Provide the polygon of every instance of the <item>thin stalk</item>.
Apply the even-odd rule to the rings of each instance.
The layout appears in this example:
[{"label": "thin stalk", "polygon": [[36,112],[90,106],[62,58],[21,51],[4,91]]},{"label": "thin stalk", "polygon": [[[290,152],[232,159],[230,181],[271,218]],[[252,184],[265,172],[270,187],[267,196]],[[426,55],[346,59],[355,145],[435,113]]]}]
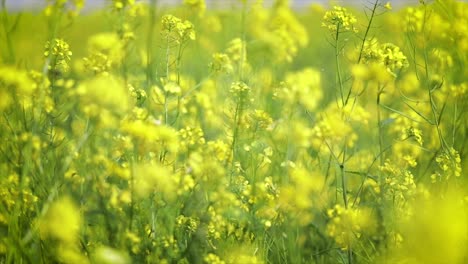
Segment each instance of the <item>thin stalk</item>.
[{"label": "thin stalk", "polygon": [[[387,151],[383,149],[383,135],[382,122],[380,106],[381,95],[383,92],[383,88],[380,88],[380,85],[378,85],[378,92],[376,101],[377,107],[377,115],[378,135],[379,159],[379,163],[381,167],[384,166],[384,151]],[[379,173],[378,176],[379,185],[382,189],[383,187],[383,178],[381,173]],[[381,191],[381,194],[383,198],[383,191]]]},{"label": "thin stalk", "polygon": [[[234,119],[233,138],[231,144],[231,150],[232,154],[231,163],[231,172],[233,167],[236,154],[236,146],[239,128],[243,109],[244,95],[241,95],[238,99],[235,112]],[[240,60],[238,66],[237,80],[240,81],[243,79],[243,70],[245,50],[246,49],[245,45],[246,33],[245,27],[246,29],[245,21],[247,5],[247,1],[244,1],[242,6],[241,19],[241,33],[240,31],[242,42],[242,48],[241,52],[242,52]],[[232,172],[230,175],[230,183],[232,180]],[[228,162],[228,160],[225,161]]]},{"label": "thin stalk", "polygon": [[157,0],[151,0],[149,10],[150,14],[149,15],[149,19],[148,30],[147,37],[148,35],[146,46],[146,54],[147,66],[146,71],[147,93],[149,88],[152,84],[154,79],[153,72],[153,52],[154,30],[154,26],[156,23],[156,18],[155,14],[156,10]]},{"label": "thin stalk", "polygon": [[[166,79],[168,82],[169,78],[170,71],[169,67],[170,61],[169,63],[170,55],[170,49],[169,42],[170,44],[169,36],[167,36],[166,39]],[[168,93],[169,92],[165,91],[164,96],[164,121],[167,126],[168,123]]]},{"label": "thin stalk", "polygon": [[[340,172],[342,183],[343,195],[342,193],[343,202],[344,200],[345,209],[348,209],[348,204],[347,189],[345,175],[345,171],[346,153],[347,149],[346,144],[346,139],[345,137],[343,144],[343,149],[341,162],[339,159],[339,155],[338,158],[333,152],[329,144],[325,141],[326,144],[330,151],[330,153],[333,157],[337,163],[339,163],[340,168]],[[353,254],[350,241],[346,241],[347,245],[348,264],[352,264],[353,260],[352,261],[352,256]],[[336,180],[336,189],[338,189],[338,180]],[[337,200],[338,197],[337,190],[335,199]]]},{"label": "thin stalk", "polygon": [[177,79],[176,81],[179,86],[180,84],[180,73],[181,61],[183,49],[182,44],[179,44],[177,53],[176,64],[176,71]]},{"label": "thin stalk", "polygon": [[[176,64],[176,81],[177,85],[181,85],[180,84],[181,69],[180,71],[181,64],[181,60],[182,56],[183,48],[182,44],[179,44],[177,53]],[[178,95],[177,98],[177,111],[175,114],[174,120],[172,123],[172,125],[176,125],[176,123],[178,119],[180,114],[181,102],[181,96]]]},{"label": "thin stalk", "polygon": [[[340,166],[340,170],[342,185],[342,196],[346,211],[348,208],[347,187],[346,182],[345,171],[346,151],[347,150],[346,143],[346,139],[344,140],[343,153],[342,160]],[[350,241],[347,241],[347,250],[348,264],[352,264],[353,262],[353,256],[352,258],[353,253]]]},{"label": "thin stalk", "polygon": [[[345,209],[348,209],[348,205],[347,190],[346,180],[345,173],[345,152],[343,155],[343,160],[341,164],[340,165],[340,171],[342,183],[343,194],[342,194],[345,207]],[[345,151],[346,150],[346,146],[345,145],[344,149],[345,147]]]},{"label": "thin stalk", "polygon": [[340,64],[339,57],[339,48],[338,46],[339,42],[339,38],[340,24],[338,24],[337,27],[335,38],[335,46],[334,44],[335,50],[335,56],[336,68],[339,85],[341,100],[343,107],[345,102],[344,100],[343,89],[343,84],[342,80]]},{"label": "thin stalk", "polygon": [[352,254],[353,254],[352,249],[350,243],[348,243],[347,253],[348,259],[348,264],[352,264],[353,263],[353,259]]},{"label": "thin stalk", "polygon": [[326,171],[325,176],[325,180],[323,185],[322,190],[321,192],[325,191],[326,185],[327,187],[327,182],[329,177],[330,171],[331,166],[332,154],[330,154],[328,160],[327,168]]},{"label": "thin stalk", "polygon": [[[242,95],[239,99],[238,104],[237,102],[234,118],[234,120],[233,137],[230,148],[232,153],[231,163],[230,168],[231,166],[231,171],[234,166],[234,162],[236,154],[236,147],[238,134],[240,123],[242,112],[243,107],[243,103],[242,103],[244,99]],[[230,181],[231,183],[232,178],[232,174],[231,172]]]},{"label": "thin stalk", "polygon": [[244,63],[245,58],[244,58],[246,47],[245,48],[246,36],[246,29],[245,20],[246,22],[245,16],[246,18],[247,1],[243,1],[242,11],[241,18],[241,30],[242,48],[241,53],[242,51],[241,57],[239,62],[239,66],[238,73],[239,80],[242,80],[243,78],[243,71]]},{"label": "thin stalk", "polygon": [[[444,138],[442,132],[440,128],[440,123],[441,113],[438,117],[437,111],[437,107],[432,94],[433,91],[441,87],[444,84],[442,83],[436,87],[430,87],[427,85],[427,89],[431,110],[433,117],[433,124],[435,125],[437,132],[440,144],[442,149],[448,149],[449,147]],[[422,30],[423,34],[423,42],[422,40],[424,60],[425,80],[426,84],[429,79],[429,68],[428,64],[427,45],[427,41],[425,32],[426,28],[426,24],[428,17],[427,11],[427,7],[424,3],[424,17]]]},{"label": "thin stalk", "polygon": [[379,155],[380,165],[383,166],[383,163],[384,159],[382,151],[383,151],[383,144],[382,129],[381,114],[380,107],[381,91],[379,91],[377,97],[377,109],[378,135],[379,149],[380,157]]},{"label": "thin stalk", "polygon": [[374,19],[376,10],[378,6],[379,1],[377,0],[376,0],[373,7],[370,19],[369,20],[368,25],[367,25],[363,40],[362,41],[359,56],[357,63],[361,63],[360,62],[362,58],[363,51],[365,43],[366,40],[370,30],[373,20]]},{"label": "thin stalk", "polygon": [[14,48],[11,37],[11,32],[9,28],[8,27],[8,12],[6,6],[6,0],[2,0],[1,4],[2,10],[2,21],[3,27],[5,34],[8,53],[5,59],[5,61],[9,63],[13,63],[15,60],[15,53]]},{"label": "thin stalk", "polygon": [[[372,9],[372,12],[368,23],[366,29],[361,45],[361,46],[357,63],[359,64],[362,58],[364,47],[366,41],[375,15],[379,2],[379,0],[376,0]],[[352,84],[348,92],[345,100],[344,105],[347,105],[348,102],[352,92],[353,85]]]}]

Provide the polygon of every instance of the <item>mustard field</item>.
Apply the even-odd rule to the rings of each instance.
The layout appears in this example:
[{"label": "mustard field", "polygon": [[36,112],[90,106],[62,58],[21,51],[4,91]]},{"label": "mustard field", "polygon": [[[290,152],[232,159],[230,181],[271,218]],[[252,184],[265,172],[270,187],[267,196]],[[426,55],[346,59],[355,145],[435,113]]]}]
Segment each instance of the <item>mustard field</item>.
[{"label": "mustard field", "polygon": [[129,263],[205,264],[308,263],[468,264],[468,135],[468,3],[454,0],[421,1],[413,6],[393,7],[389,1],[363,1],[362,6],[346,6],[346,1],[297,9],[288,0],[277,0],[269,5],[260,0],[232,0],[223,8],[212,8],[203,0],[185,0],[177,5],[163,5],[157,1],[109,0],[102,9],[83,11],[85,0],[46,0],[41,11],[10,11],[6,0],[0,1],[0,263],[124,264]]}]

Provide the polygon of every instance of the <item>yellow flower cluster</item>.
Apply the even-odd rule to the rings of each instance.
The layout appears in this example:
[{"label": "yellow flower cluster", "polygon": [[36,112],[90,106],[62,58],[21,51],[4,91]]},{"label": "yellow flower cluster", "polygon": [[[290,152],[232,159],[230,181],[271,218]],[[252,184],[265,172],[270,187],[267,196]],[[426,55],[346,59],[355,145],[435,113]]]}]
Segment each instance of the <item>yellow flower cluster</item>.
[{"label": "yellow flower cluster", "polygon": [[[68,8],[67,15],[70,17],[74,17],[78,16],[85,3],[85,0],[47,0],[47,5],[43,12],[48,17],[52,16],[57,15],[64,11]],[[69,8],[70,6],[74,8]]]},{"label": "yellow flower cluster", "polygon": [[269,54],[268,56],[272,56],[272,61],[277,62],[291,62],[298,52],[299,48],[306,46],[309,40],[306,28],[295,15],[288,5],[288,1],[278,1],[274,6],[272,10],[265,9],[262,5],[262,1],[257,1],[252,7],[251,17],[249,17],[249,23],[256,26],[250,28],[254,36],[260,41],[262,46]]},{"label": "yellow flower cluster", "polygon": [[186,6],[194,13],[201,17],[203,17],[204,14],[206,10],[206,5],[205,0],[184,0],[183,3]]},{"label": "yellow flower cluster", "polygon": [[327,11],[323,18],[322,27],[326,27],[332,34],[335,34],[348,31],[358,32],[355,26],[357,20],[354,15],[348,12],[346,8],[339,6],[334,6],[332,11]]},{"label": "yellow flower cluster", "polygon": [[375,65],[382,65],[390,74],[395,75],[401,69],[409,66],[408,60],[399,47],[391,43],[386,43],[380,44],[376,39],[372,39],[364,42],[364,47],[361,56],[361,63],[368,65],[367,67],[360,66],[356,66],[353,70],[356,77],[365,80],[381,80],[386,78],[380,73],[382,68]]},{"label": "yellow flower cluster", "polygon": [[281,87],[276,90],[275,95],[277,98],[281,99],[289,105],[294,105],[298,103],[302,106],[309,111],[315,110],[318,106],[323,96],[321,89],[321,77],[320,72],[314,69],[310,68],[306,68],[298,72],[291,72],[286,74],[285,81],[281,85]]},{"label": "yellow flower cluster", "polygon": [[105,127],[115,127],[119,125],[116,117],[121,115],[130,109],[130,98],[127,90],[122,81],[116,77],[111,75],[100,75],[83,82],[77,87],[76,92],[82,102],[83,112],[89,116],[97,120],[99,125],[100,124]]},{"label": "yellow flower cluster", "polygon": [[120,40],[117,34],[113,33],[101,33],[91,36],[88,40],[88,48],[89,56],[83,58],[84,69],[96,75],[109,73],[112,67],[120,64],[123,54],[123,44]]},{"label": "yellow flower cluster", "polygon": [[451,148],[443,151],[436,157],[436,161],[439,167],[438,171],[431,175],[431,179],[435,182],[436,181],[447,180],[453,177],[460,177],[462,174],[461,160],[460,155],[457,150]]},{"label": "yellow flower cluster", "polygon": [[240,70],[244,71],[250,69],[247,60],[247,44],[242,39],[238,38],[234,38],[228,43],[228,47],[225,49],[224,53],[214,53],[212,56],[212,61],[209,65],[210,69],[215,73],[231,74],[235,72]]},{"label": "yellow flower cluster", "polygon": [[331,236],[340,247],[347,248],[357,242],[361,236],[374,234],[376,230],[376,223],[371,211],[367,208],[353,209],[350,208],[346,209],[339,205],[335,205],[332,209],[327,210],[327,215],[330,220],[326,227],[327,235]]},{"label": "yellow flower cluster", "polygon": [[333,103],[325,109],[325,111],[318,116],[317,121],[312,129],[312,146],[316,149],[326,153],[335,152],[342,148],[344,144],[349,147],[353,147],[359,137],[356,128],[361,125],[366,125],[368,122],[369,114],[363,107],[358,105],[354,106],[348,105],[344,107],[339,107]]},{"label": "yellow flower cluster", "polygon": [[179,130],[180,145],[181,143],[180,151],[189,151],[192,149],[200,147],[198,146],[202,146],[205,144],[205,140],[203,131],[199,128],[194,128],[188,126],[186,127]]},{"label": "yellow flower cluster", "polygon": [[230,58],[227,54],[223,53],[214,53],[212,56],[213,59],[209,66],[211,70],[217,73],[222,73],[229,74],[233,72],[234,68],[232,62]]},{"label": "yellow flower cluster", "polygon": [[135,193],[138,198],[147,198],[150,194],[157,193],[161,195],[166,199],[170,200],[174,199],[176,194],[175,191],[174,177],[172,177],[172,174],[169,169],[163,166],[156,164],[142,163],[144,164],[136,164],[134,168],[133,174],[134,182],[133,184]]},{"label": "yellow flower cluster", "polygon": [[313,215],[310,210],[310,208],[323,206],[323,198],[320,193],[323,187],[324,183],[322,174],[318,172],[311,172],[303,168],[291,168],[289,177],[292,183],[288,186],[284,187],[279,190],[279,199],[282,209],[286,212],[297,212],[296,218],[300,225],[308,225],[313,219]]},{"label": "yellow flower cluster", "polygon": [[38,228],[42,239],[48,239],[55,240],[58,245],[58,250],[55,257],[60,261],[68,263],[88,263],[86,256],[84,256],[78,246],[80,230],[83,220],[79,209],[71,199],[67,197],[62,198],[53,202],[47,210],[44,216],[38,220]]},{"label": "yellow flower cluster", "polygon": [[70,68],[69,64],[71,59],[72,53],[70,50],[69,44],[62,39],[55,39],[51,42],[47,42],[45,46],[44,56],[50,60],[49,64],[48,66],[49,70],[60,73],[64,73],[69,72]]},{"label": "yellow flower cluster", "polygon": [[152,152],[157,153],[160,151],[167,151],[172,154],[176,153],[179,147],[179,140],[177,135],[177,131],[170,127],[163,125],[159,124],[155,121],[151,121],[151,119],[146,120],[127,120],[123,121],[120,127],[122,131],[130,136],[139,143],[140,149],[137,150],[143,153],[148,152]]},{"label": "yellow flower cluster", "polygon": [[229,90],[232,94],[240,96],[248,94],[251,90],[249,86],[243,82],[236,82],[232,83],[230,90]]},{"label": "yellow flower cluster", "polygon": [[[4,202],[5,210],[10,213],[14,208],[15,204],[21,203],[25,211],[21,212],[22,217],[27,215],[34,210],[34,206],[35,207],[38,200],[38,197],[32,193],[32,191],[28,188],[24,188],[20,191],[20,184],[26,186],[30,185],[30,180],[28,177],[25,181],[25,183],[20,183],[18,175],[13,174],[6,177],[6,179],[0,183],[0,199]],[[0,224],[6,224],[6,213],[0,213]]]},{"label": "yellow flower cluster", "polygon": [[14,104],[16,100],[20,100],[22,102],[29,101],[29,97],[34,91],[36,87],[26,72],[22,71],[10,66],[0,66],[0,110],[4,110]]},{"label": "yellow flower cluster", "polygon": [[113,4],[113,7],[117,10],[119,10],[123,9],[128,6],[132,6],[135,5],[135,0],[112,0]]},{"label": "yellow flower cluster", "polygon": [[394,162],[389,161],[391,160],[386,160],[383,166],[380,167],[381,172],[384,174],[385,180],[385,185],[382,185],[384,189],[391,198],[396,202],[400,202],[404,203],[412,196],[416,188],[414,177],[410,170],[406,168],[402,168],[397,166]]},{"label": "yellow flower cluster", "polygon": [[191,22],[187,20],[183,21],[179,18],[172,15],[164,15],[161,22],[162,26],[162,30],[164,37],[169,41],[174,41],[179,44],[184,42],[188,40],[195,40],[196,36],[194,26]]},{"label": "yellow flower cluster", "polygon": [[[61,17],[80,0],[53,0],[50,16],[19,16],[3,11],[5,45],[0,52],[0,263],[20,263],[38,260],[60,263],[224,263],[351,263],[463,263],[467,256],[467,180],[463,172],[467,164],[466,105],[468,92],[467,71],[466,4],[451,0],[427,2],[418,8],[389,13],[390,3],[375,2],[363,24],[365,31],[358,36],[355,9],[336,7],[327,10],[319,5],[295,13],[288,0],[275,0],[269,8],[266,1],[237,1],[231,10],[210,10],[204,0],[184,0],[182,5],[165,7],[158,1],[111,0],[104,10],[65,22]],[[45,47],[31,39],[30,32],[46,18],[49,32],[36,30],[51,37]],[[379,39],[375,39],[377,23],[382,30]]]},{"label": "yellow flower cluster", "polygon": [[239,38],[235,38],[230,41],[226,50],[226,52],[231,60],[236,63],[245,62],[247,57],[246,50],[246,42]]},{"label": "yellow flower cluster", "polygon": [[[409,262],[417,264],[428,263],[464,263],[466,256],[466,248],[468,245],[467,228],[466,223],[468,220],[467,207],[467,203],[463,201],[463,194],[457,191],[452,190],[443,197],[436,197],[420,198],[409,204],[414,213],[398,221],[398,227],[401,231],[401,236],[399,245],[392,245],[388,253],[378,259],[378,261],[403,262]],[[434,224],[434,219],[437,219],[437,224]]]}]

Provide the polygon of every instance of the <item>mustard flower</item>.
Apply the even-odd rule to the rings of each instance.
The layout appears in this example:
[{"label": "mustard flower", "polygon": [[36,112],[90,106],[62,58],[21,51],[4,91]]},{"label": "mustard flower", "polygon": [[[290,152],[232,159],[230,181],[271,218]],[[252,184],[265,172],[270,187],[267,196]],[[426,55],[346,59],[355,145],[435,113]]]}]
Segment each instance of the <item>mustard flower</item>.
[{"label": "mustard flower", "polygon": [[91,36],[88,40],[87,45],[88,52],[88,56],[84,58],[85,69],[97,75],[102,74],[106,74],[115,66],[120,64],[124,55],[124,44],[117,34],[113,33],[100,33]]},{"label": "mustard flower", "polygon": [[48,64],[49,70],[58,71],[56,72],[64,73],[69,72],[70,68],[69,64],[71,60],[72,53],[70,50],[69,44],[62,39],[55,39],[51,41],[53,42],[48,41],[45,46],[44,56],[50,59],[49,66]]},{"label": "mustard flower", "polygon": [[15,98],[20,98],[22,103],[27,103],[29,96],[33,94],[37,87],[28,75],[28,73],[10,66],[0,66],[0,110],[6,109],[13,103]]},{"label": "mustard flower", "polygon": [[140,198],[144,198],[149,197],[150,194],[156,192],[163,194],[164,198],[169,199],[175,198],[175,188],[174,179],[170,170],[166,167],[161,165],[156,164],[144,163],[134,165],[134,182],[135,194]]},{"label": "mustard flower", "polygon": [[188,40],[195,40],[196,36],[195,29],[194,31],[194,26],[191,22],[187,20],[183,21],[179,18],[172,15],[164,15],[161,22],[162,24],[162,30],[164,37],[179,44]]},{"label": "mustard flower", "polygon": [[370,210],[366,208],[356,208],[358,209],[350,208],[346,209],[337,204],[331,209],[327,210],[327,214],[330,220],[326,227],[327,235],[333,238],[338,245],[345,249],[358,242],[362,235],[373,235],[376,231],[376,223]]},{"label": "mustard flower", "polygon": [[240,82],[234,82],[232,83],[229,91],[233,94],[248,94],[251,90],[249,86],[243,82],[239,81]]},{"label": "mustard flower", "polygon": [[103,75],[101,76],[97,76],[89,80],[82,82],[77,88],[77,93],[81,98],[83,103],[90,105],[91,104],[95,104],[98,106],[117,113],[125,113],[130,107],[129,95],[126,88],[121,80],[111,75],[107,76]]},{"label": "mustard flower", "polygon": [[276,2],[272,10],[268,10],[262,6],[261,1],[257,1],[252,7],[252,11],[248,18],[250,24],[255,25],[256,26],[249,29],[259,42],[266,46],[264,50],[268,52],[271,58],[275,62],[291,62],[301,47],[307,45],[309,38],[306,28],[297,18],[286,2]]},{"label": "mustard flower", "polygon": [[113,8],[117,10],[119,10],[123,9],[128,6],[133,6],[135,4],[135,0],[112,0],[113,4]]},{"label": "mustard flower", "polygon": [[381,53],[383,60],[384,65],[386,66],[388,70],[394,73],[397,70],[408,67],[408,62],[406,57],[401,51],[399,47],[391,43],[384,43],[381,47]]},{"label": "mustard flower", "polygon": [[92,255],[92,258],[94,263],[106,264],[127,264],[131,263],[129,258],[128,255],[115,249],[105,246],[100,246],[95,249],[95,250]]},{"label": "mustard flower", "polygon": [[459,178],[462,174],[462,170],[460,154],[453,148],[443,151],[435,158],[439,168],[440,169],[430,176],[434,183],[435,181],[444,179],[447,180],[454,176]]},{"label": "mustard flower", "polygon": [[386,2],[384,6],[384,8],[388,10],[392,10],[392,6],[390,2]]},{"label": "mustard flower", "polygon": [[178,133],[180,139],[181,149],[188,150],[201,146],[205,144],[205,140],[203,131],[201,128],[197,127],[193,128],[189,126],[186,127],[181,129],[180,129]]},{"label": "mustard flower", "polygon": [[[68,9],[67,15],[70,17],[74,17],[78,15],[81,10],[84,6],[85,0],[47,0],[47,5],[43,12],[48,17],[52,16],[60,12],[66,11],[64,9]],[[67,6],[71,7],[73,8],[67,8]]]},{"label": "mustard flower", "polygon": [[423,29],[424,19],[424,10],[421,8],[412,7],[408,7],[405,11],[405,16],[402,23],[404,23],[404,29],[406,32],[417,33],[421,33]]},{"label": "mustard flower", "polygon": [[382,70],[380,66],[384,67],[391,76],[396,76],[397,71],[408,67],[409,65],[407,58],[402,52],[399,47],[391,43],[379,43],[377,39],[373,38],[365,41],[361,56],[361,63],[369,66],[363,66],[357,65],[353,67],[352,71],[355,76],[363,80],[374,80],[381,81],[387,79],[385,73],[380,71]]},{"label": "mustard flower", "polygon": [[79,231],[82,224],[82,220],[79,209],[71,199],[67,197],[65,197],[53,202],[43,218],[39,219],[39,232],[45,239],[46,237],[57,239],[66,244],[72,244],[78,242]]},{"label": "mustard flower", "polygon": [[230,58],[227,54],[223,53],[214,53],[212,57],[212,61],[209,66],[212,71],[216,73],[220,73],[231,74],[234,70],[234,68],[232,62]]},{"label": "mustard flower", "polygon": [[398,229],[400,230],[403,240],[398,247],[394,247],[382,261],[384,262],[389,261],[393,263],[409,262],[414,263],[462,263],[466,262],[467,254],[466,249],[468,246],[468,228],[466,224],[468,222],[467,203],[463,203],[463,194],[458,191],[449,188],[445,194],[440,196],[421,198],[411,202],[406,207],[406,211],[413,212],[410,216],[404,218],[398,222]]},{"label": "mustard flower", "polygon": [[334,6],[332,11],[327,11],[323,18],[322,27],[326,27],[330,32],[334,34],[338,31],[339,32],[344,32],[349,31],[358,32],[354,26],[357,21],[354,15],[348,12],[346,8],[338,6]]},{"label": "mustard flower", "polygon": [[[384,189],[391,198],[396,202],[405,202],[409,196],[410,198],[416,189],[416,185],[415,183],[413,174],[407,168],[398,166],[398,163],[394,162],[390,160],[385,160],[384,165],[379,167],[380,171],[385,175],[384,184]],[[411,168],[411,163],[415,161],[411,157],[405,156],[401,158],[403,158],[408,164]]]},{"label": "mustard flower", "polygon": [[225,52],[229,55],[229,57],[233,62],[237,62],[244,61],[245,63],[246,57],[246,42],[239,38],[235,38],[229,42],[228,47]]},{"label": "mustard flower", "polygon": [[315,69],[310,68],[306,68],[300,71],[287,73],[285,80],[282,84],[280,88],[276,90],[275,96],[280,99],[282,99],[289,104],[292,105],[299,103],[307,110],[312,111],[316,109],[321,100],[323,96],[321,88],[321,77],[320,72]]},{"label": "mustard flower", "polygon": [[209,253],[203,259],[206,264],[224,264],[227,263],[220,258],[220,257],[215,254],[211,253]]},{"label": "mustard flower", "polygon": [[205,0],[184,0],[183,3],[186,6],[194,13],[201,17],[203,16],[206,10],[206,5]]}]

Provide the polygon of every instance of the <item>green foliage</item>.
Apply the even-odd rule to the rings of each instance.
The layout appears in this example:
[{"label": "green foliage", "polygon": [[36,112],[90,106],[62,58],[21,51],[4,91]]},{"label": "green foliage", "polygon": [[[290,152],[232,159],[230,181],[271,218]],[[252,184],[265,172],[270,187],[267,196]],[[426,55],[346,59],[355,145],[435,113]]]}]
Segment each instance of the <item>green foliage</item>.
[{"label": "green foliage", "polygon": [[79,15],[84,3],[79,0],[54,0],[40,13],[8,13],[2,0],[0,66],[0,263],[399,263],[468,263],[467,133],[468,77],[468,4],[449,0],[392,10],[390,4],[377,1],[366,6],[366,15],[354,8],[312,6],[297,13],[280,0],[267,8],[259,1],[237,1],[231,10],[206,9],[204,0],[187,0],[179,7],[161,8],[156,1],[112,0],[104,10]]}]

